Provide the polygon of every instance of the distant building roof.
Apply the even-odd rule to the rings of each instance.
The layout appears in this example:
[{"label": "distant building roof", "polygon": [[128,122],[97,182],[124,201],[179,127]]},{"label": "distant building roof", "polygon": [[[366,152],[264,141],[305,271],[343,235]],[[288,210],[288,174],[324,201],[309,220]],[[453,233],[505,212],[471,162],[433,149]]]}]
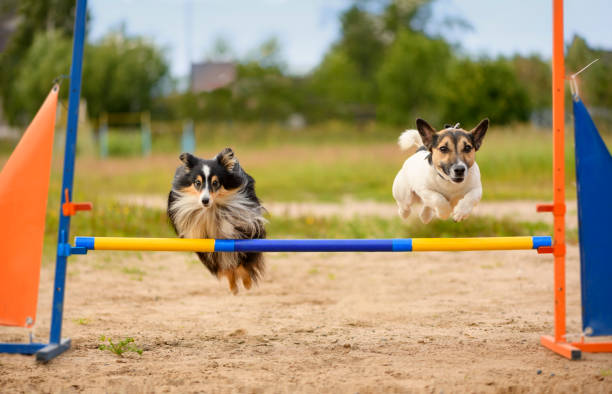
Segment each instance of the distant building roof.
[{"label": "distant building roof", "polygon": [[209,92],[227,86],[236,80],[236,65],[232,62],[205,62],[203,63],[193,63],[191,66],[191,74],[190,87],[193,92]]}]

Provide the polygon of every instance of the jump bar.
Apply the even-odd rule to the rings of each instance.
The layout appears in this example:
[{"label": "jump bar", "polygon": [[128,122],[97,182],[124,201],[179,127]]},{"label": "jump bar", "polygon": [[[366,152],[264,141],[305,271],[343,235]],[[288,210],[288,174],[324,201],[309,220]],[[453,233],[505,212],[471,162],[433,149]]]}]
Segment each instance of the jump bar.
[{"label": "jump bar", "polygon": [[394,239],[287,239],[283,240],[267,239],[218,240],[212,239],[152,238],[100,237],[79,237],[75,238],[75,247],[90,250],[162,251],[223,252],[400,252],[423,251],[467,251],[490,250],[518,250],[535,249],[552,246],[552,238],[547,236],[487,237],[463,238],[416,238]]}]

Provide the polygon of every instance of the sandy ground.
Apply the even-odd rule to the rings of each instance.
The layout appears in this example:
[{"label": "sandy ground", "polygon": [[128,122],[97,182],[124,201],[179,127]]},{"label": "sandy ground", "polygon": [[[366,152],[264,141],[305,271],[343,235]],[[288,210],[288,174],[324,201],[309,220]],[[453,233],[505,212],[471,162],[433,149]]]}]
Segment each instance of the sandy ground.
[{"label": "sandy ground", "polygon": [[[272,216],[290,217],[313,216],[317,217],[336,216],[347,219],[357,216],[374,216],[388,218],[393,218],[398,216],[396,204],[371,201],[358,201],[348,198],[339,203],[269,202],[263,204]],[[473,211],[472,215],[491,216],[499,218],[508,217],[518,221],[542,222],[551,223],[553,219],[551,213],[536,213],[536,205],[544,202],[538,201],[519,200],[513,201],[480,202]],[[155,195],[122,195],[116,197],[118,201],[128,204],[138,205],[156,209],[166,210],[167,197]],[[568,228],[577,228],[577,210],[576,201],[567,201],[566,224]]]},{"label": "sandy ground", "polygon": [[[231,296],[226,284],[213,278],[191,254],[98,252],[70,259],[63,335],[72,338],[73,347],[49,364],[37,364],[32,356],[0,355],[0,392],[175,392],[179,393],[202,392],[414,392],[612,392],[612,354],[585,354],[582,361],[569,361],[539,346],[539,335],[553,333],[552,258],[529,251],[407,254],[361,253],[325,254],[268,254],[268,272],[259,287]],[[579,332],[578,249],[570,246],[568,264],[568,333]],[[45,337],[48,332],[53,268],[45,265],[42,272],[37,337]],[[143,354],[126,353],[123,357],[98,349],[102,335],[118,340],[133,337]],[[25,341],[28,333],[19,329],[0,328],[0,341]]]}]

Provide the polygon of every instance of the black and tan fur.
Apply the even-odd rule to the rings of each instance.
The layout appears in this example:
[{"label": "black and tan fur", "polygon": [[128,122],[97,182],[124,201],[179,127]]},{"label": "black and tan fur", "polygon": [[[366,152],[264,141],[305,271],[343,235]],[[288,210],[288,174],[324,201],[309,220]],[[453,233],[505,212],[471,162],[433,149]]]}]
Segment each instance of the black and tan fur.
[{"label": "black and tan fur", "polygon": [[[167,210],[168,216],[177,234],[183,238],[242,239],[265,238],[266,234],[265,227],[264,209],[255,193],[255,180],[243,170],[232,149],[226,148],[211,160],[202,159],[188,153],[180,154],[182,165],[177,168],[169,195]],[[238,292],[237,281],[241,280],[245,288],[249,289],[262,275],[264,268],[264,261],[262,253],[217,252],[211,253],[197,252],[197,255],[210,272],[219,278],[226,277],[231,291],[235,294]]]},{"label": "black and tan fur", "polygon": [[[452,180],[462,181],[465,176],[465,171],[472,167],[475,161],[475,152],[479,150],[480,146],[488,128],[488,119],[482,120],[472,131],[468,131],[448,125],[441,131],[437,131],[430,126],[427,122],[421,119],[417,119],[417,128],[423,142],[423,148],[431,153],[428,158],[429,163],[434,166],[437,170],[445,174]],[[461,163],[465,164],[466,168],[457,168],[456,166]]]}]

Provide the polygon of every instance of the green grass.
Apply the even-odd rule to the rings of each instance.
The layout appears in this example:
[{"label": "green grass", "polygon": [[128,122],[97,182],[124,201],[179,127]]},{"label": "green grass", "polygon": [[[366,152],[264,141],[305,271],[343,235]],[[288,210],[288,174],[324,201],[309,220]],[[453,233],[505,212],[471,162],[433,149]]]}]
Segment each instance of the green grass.
[{"label": "green grass", "polygon": [[123,157],[132,156],[140,156],[142,152],[142,137],[139,129],[124,129],[118,130],[114,129],[110,129],[107,134],[108,152],[108,156],[119,156]]},{"label": "green grass", "polygon": [[[268,134],[262,135],[267,142],[252,142],[250,138],[253,132],[248,129],[244,138],[229,138],[225,141],[211,131],[211,140],[201,137],[196,154],[206,157],[212,157],[225,146],[232,146],[245,169],[256,179],[258,193],[264,201],[341,201],[347,196],[352,198],[392,202],[390,190],[395,176],[406,158],[394,143],[400,131],[363,131],[335,131],[326,135],[317,130],[300,131],[298,135],[279,134],[279,139],[270,143]],[[546,201],[552,199],[552,150],[550,133],[521,126],[510,128],[492,129],[486,137],[484,145],[477,154],[477,161],[481,169],[485,200],[534,199]],[[167,194],[178,160],[179,148],[174,153],[156,154],[149,158],[134,157],[126,158],[113,158],[102,161],[85,157],[77,163],[76,182],[78,188],[96,195],[102,188],[106,194]],[[575,195],[575,181],[572,144],[568,136],[566,159],[566,194],[571,200]]]},{"label": "green grass", "polygon": [[[256,178],[258,193],[264,201],[340,201],[346,197],[384,201],[392,201],[390,190],[395,175],[406,158],[395,143],[402,128],[381,127],[373,125],[360,128],[348,124],[330,123],[292,131],[273,125],[197,125],[198,145],[196,154],[210,158],[224,147],[232,145],[245,169]],[[552,149],[550,132],[521,125],[503,127],[492,127],[476,157],[481,169],[485,200],[534,199],[546,201],[552,199]],[[180,124],[154,124],[153,156],[143,158],[138,155],[101,160],[94,154],[78,156],[76,172],[76,191],[82,191],[83,197],[90,200],[100,195],[133,194],[164,194],[168,191],[175,168],[178,164]],[[135,153],[140,151],[140,133],[110,133],[116,150]],[[569,199],[575,196],[575,179],[571,127],[568,127],[566,162],[566,193]],[[59,183],[61,149],[55,150],[54,180]],[[85,144],[92,138],[81,138],[78,143]],[[92,150],[82,149],[80,153]]]},{"label": "green grass", "polygon": [[72,320],[79,325],[89,325],[91,322],[92,321],[88,318],[76,318]]},{"label": "green grass", "polygon": [[106,350],[111,352],[121,357],[123,353],[130,352],[134,352],[142,356],[143,350],[134,344],[134,339],[129,337],[116,343],[113,342],[111,338],[108,338],[102,335],[99,340],[103,342],[98,346],[98,350]]},{"label": "green grass", "polygon": [[[473,217],[459,223],[448,221],[435,220],[426,225],[416,221],[408,223],[404,222],[398,218],[388,219],[370,216],[347,219],[336,217],[318,218],[306,216],[297,218],[288,218],[272,217],[267,228],[270,238],[418,238],[441,237],[477,237],[502,236],[552,235],[552,226],[542,222],[519,222],[508,218],[498,219],[491,217]],[[570,240],[572,235],[568,234]]]}]

